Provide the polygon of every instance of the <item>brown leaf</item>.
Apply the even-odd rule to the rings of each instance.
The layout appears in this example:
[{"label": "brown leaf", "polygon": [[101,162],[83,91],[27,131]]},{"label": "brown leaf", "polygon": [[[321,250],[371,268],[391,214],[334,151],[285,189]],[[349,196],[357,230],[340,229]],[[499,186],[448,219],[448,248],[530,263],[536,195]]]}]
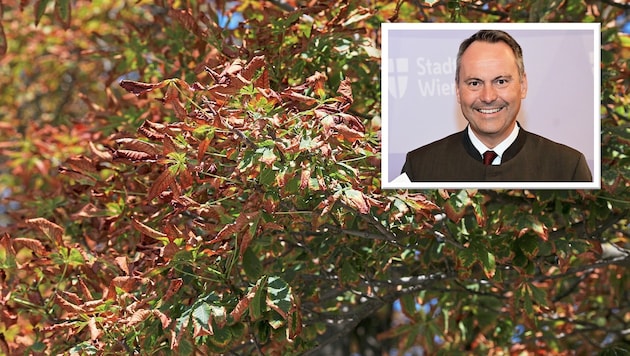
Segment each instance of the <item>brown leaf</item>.
[{"label": "brown leaf", "polygon": [[127,324],[128,326],[132,326],[136,325],[145,320],[154,313],[150,310],[142,309],[137,311],[127,320]]},{"label": "brown leaf", "polygon": [[2,23],[1,21],[0,23],[0,57],[4,56],[6,54],[8,46],[6,37]]},{"label": "brown leaf", "polygon": [[167,83],[166,81],[162,81],[158,83],[147,83],[129,80],[122,80],[119,84],[122,88],[138,96],[159,88],[163,88]]},{"label": "brown leaf", "polygon": [[131,219],[132,221],[132,225],[135,229],[143,234],[156,239],[160,239],[167,238],[167,235],[146,225],[139,221],[135,218],[135,217]]},{"label": "brown leaf", "polygon": [[114,158],[119,158],[128,159],[134,161],[138,161],[155,160],[156,157],[145,152],[132,150],[123,149],[119,149],[119,150],[114,151]]},{"label": "brown leaf", "polygon": [[102,334],[102,331],[98,329],[95,317],[91,317],[88,321],[88,328],[90,332],[90,338],[92,342],[99,339],[99,338]]},{"label": "brown leaf", "polygon": [[300,180],[300,190],[303,190],[309,187],[310,180],[311,176],[311,171],[309,166],[302,167],[302,168]]},{"label": "brown leaf", "polygon": [[83,300],[75,293],[60,290],[59,293],[64,295],[65,300],[66,300],[73,304],[78,305],[84,304]]},{"label": "brown leaf", "polygon": [[116,264],[127,276],[131,275],[129,266],[128,261],[128,257],[126,256],[119,256],[114,259],[114,260]]},{"label": "brown leaf", "polygon": [[350,80],[346,78],[346,79],[342,80],[337,91],[337,93],[341,95],[342,100],[346,103],[349,104],[353,103],[352,86],[351,88]]},{"label": "brown leaf", "polygon": [[152,314],[159,319],[162,325],[163,329],[167,329],[171,321],[170,318],[160,311],[156,309],[157,310],[152,310]]},{"label": "brown leaf", "polygon": [[169,8],[168,16],[172,18],[179,22],[186,30],[196,35],[201,38],[206,38],[206,31],[202,30],[197,21],[190,12],[189,10],[178,10],[173,8]]},{"label": "brown leaf", "polygon": [[203,162],[203,159],[208,148],[211,142],[211,140],[207,138],[206,138],[199,143],[197,154],[197,159],[199,162]]},{"label": "brown leaf", "polygon": [[9,235],[6,231],[0,240],[0,246],[3,247],[6,252],[5,253],[11,256],[15,256],[16,254],[16,250],[15,252],[12,242],[12,240]]},{"label": "brown leaf", "polygon": [[143,140],[131,138],[121,138],[114,141],[123,147],[128,150],[137,151],[143,152],[149,155],[159,155],[159,150],[155,144]]},{"label": "brown leaf", "polygon": [[71,157],[67,159],[65,163],[69,165],[72,170],[82,173],[96,173],[96,168],[94,164],[90,158],[84,156],[78,155],[80,156]]},{"label": "brown leaf", "polygon": [[48,253],[46,249],[42,243],[38,240],[27,238],[14,238],[13,241],[17,244],[23,245],[32,251],[36,254],[40,256],[46,256]]},{"label": "brown leaf", "polygon": [[155,179],[147,194],[148,194],[147,198],[149,202],[152,200],[163,192],[167,190],[171,184],[175,182],[175,178],[173,174],[170,169],[166,169]]},{"label": "brown leaf", "polygon": [[246,311],[255,295],[259,287],[259,284],[256,284],[248,293],[247,295],[242,298],[234,309],[229,315],[234,319],[235,322],[239,321],[244,312]]},{"label": "brown leaf", "polygon": [[177,151],[177,147],[175,143],[172,138],[168,135],[165,135],[162,141],[163,142],[163,146],[162,150],[164,155]]},{"label": "brown leaf", "polygon": [[26,220],[26,224],[32,227],[38,228],[42,232],[51,239],[59,245],[63,245],[62,237],[65,230],[60,226],[44,218],[34,218]]},{"label": "brown leaf", "polygon": [[91,140],[89,144],[90,151],[102,161],[106,161],[107,162],[112,160],[113,156],[111,152],[99,150]]},{"label": "brown leaf", "polygon": [[89,289],[83,280],[84,279],[79,279],[78,282],[78,286],[84,296],[84,299],[91,301],[94,299]]},{"label": "brown leaf", "polygon": [[282,92],[280,93],[281,97],[285,99],[303,103],[307,105],[313,105],[317,103],[317,101],[315,98],[307,96],[301,93],[294,90],[289,89]]},{"label": "brown leaf", "polygon": [[83,207],[76,213],[71,216],[73,220],[79,220],[82,218],[88,218],[100,216],[99,211],[99,209],[91,203],[88,203]]},{"label": "brown leaf", "polygon": [[241,76],[248,81],[251,81],[256,73],[262,68],[264,67],[265,61],[264,56],[255,56],[245,67],[241,72]]},{"label": "brown leaf", "polygon": [[177,293],[183,284],[183,280],[180,278],[176,278],[178,279],[172,279],[170,282],[169,287],[166,292],[162,298],[162,302],[167,300],[176,293]]},{"label": "brown leaf", "polygon": [[174,99],[176,100],[171,100],[170,103],[171,104],[176,117],[180,120],[185,120],[188,116],[188,114],[186,110],[182,104],[179,100],[180,99]]},{"label": "brown leaf", "polygon": [[55,294],[54,298],[56,302],[56,304],[60,306],[64,311],[74,314],[81,314],[85,313],[85,310],[79,306],[76,305],[62,298],[59,294]]},{"label": "brown leaf", "polygon": [[8,355],[10,354],[10,350],[8,344],[5,339],[4,333],[0,334],[0,353],[4,355]]},{"label": "brown leaf", "polygon": [[341,198],[344,203],[349,206],[355,209],[362,214],[366,214],[369,213],[370,207],[368,201],[363,193],[357,190],[351,189],[343,190],[343,194]]},{"label": "brown leaf", "polygon": [[[273,92],[270,88],[269,71],[265,68],[264,68],[261,74],[256,80],[254,84],[260,91],[267,90]],[[265,95],[268,99],[267,95]]]},{"label": "brown leaf", "polygon": [[155,140],[162,140],[165,135],[162,131],[165,129],[164,125],[155,124],[149,121],[144,121],[142,125],[138,128],[138,132],[150,139]]}]

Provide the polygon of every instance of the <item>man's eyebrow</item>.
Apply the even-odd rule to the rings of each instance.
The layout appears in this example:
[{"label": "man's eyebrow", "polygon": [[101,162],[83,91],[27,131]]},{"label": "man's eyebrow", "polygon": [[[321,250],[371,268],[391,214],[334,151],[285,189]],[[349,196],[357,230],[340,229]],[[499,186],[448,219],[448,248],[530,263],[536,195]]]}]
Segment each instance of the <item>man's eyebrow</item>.
[{"label": "man's eyebrow", "polygon": [[[513,76],[509,74],[505,74],[503,75],[499,75],[492,79],[492,81],[500,79],[512,79],[513,77]],[[477,81],[484,82],[484,80],[480,78],[474,77],[469,77],[462,80],[466,82],[469,81]]]}]

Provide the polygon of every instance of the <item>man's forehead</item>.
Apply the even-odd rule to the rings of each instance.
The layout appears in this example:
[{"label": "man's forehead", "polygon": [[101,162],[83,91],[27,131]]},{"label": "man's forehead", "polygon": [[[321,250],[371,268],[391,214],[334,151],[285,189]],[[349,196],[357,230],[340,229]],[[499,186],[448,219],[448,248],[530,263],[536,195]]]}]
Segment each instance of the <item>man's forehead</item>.
[{"label": "man's forehead", "polygon": [[501,41],[493,43],[489,42],[481,41],[475,41],[466,49],[462,55],[462,61],[469,59],[474,59],[477,57],[493,57],[499,59],[508,59],[515,60],[516,58],[511,48],[506,43]]},{"label": "man's forehead", "polygon": [[516,63],[516,58],[509,46],[503,42],[492,43],[477,41],[471,44],[461,57],[461,65],[463,70],[476,68],[485,70],[498,69],[504,70],[508,69],[518,71],[518,67]]}]

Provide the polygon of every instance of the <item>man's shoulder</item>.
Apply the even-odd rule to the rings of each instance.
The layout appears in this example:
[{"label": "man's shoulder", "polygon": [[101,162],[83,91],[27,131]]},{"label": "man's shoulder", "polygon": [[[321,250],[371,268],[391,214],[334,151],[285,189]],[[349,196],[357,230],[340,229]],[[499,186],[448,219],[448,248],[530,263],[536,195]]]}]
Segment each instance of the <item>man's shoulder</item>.
[{"label": "man's shoulder", "polygon": [[451,149],[460,146],[463,139],[462,135],[465,133],[460,131],[452,134],[443,138],[425,145],[417,148],[407,153],[412,156],[419,156],[428,154],[432,154],[436,152],[443,152],[447,149]]},{"label": "man's shoulder", "polygon": [[554,154],[563,156],[568,157],[578,157],[582,156],[582,153],[575,149],[571,147],[561,143],[552,140],[537,134],[530,132],[526,132],[527,136],[528,143],[533,143],[533,145],[529,145],[529,147],[536,147],[540,150],[545,152],[549,154]]}]

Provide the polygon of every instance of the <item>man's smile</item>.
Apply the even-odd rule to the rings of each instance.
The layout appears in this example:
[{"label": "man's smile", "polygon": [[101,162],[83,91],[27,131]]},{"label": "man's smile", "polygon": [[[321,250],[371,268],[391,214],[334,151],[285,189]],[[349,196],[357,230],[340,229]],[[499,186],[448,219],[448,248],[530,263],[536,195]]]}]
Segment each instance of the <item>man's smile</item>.
[{"label": "man's smile", "polygon": [[476,108],[475,110],[483,114],[493,114],[498,112],[504,109],[506,107],[504,106],[497,108],[488,108],[484,109],[480,108]]}]

